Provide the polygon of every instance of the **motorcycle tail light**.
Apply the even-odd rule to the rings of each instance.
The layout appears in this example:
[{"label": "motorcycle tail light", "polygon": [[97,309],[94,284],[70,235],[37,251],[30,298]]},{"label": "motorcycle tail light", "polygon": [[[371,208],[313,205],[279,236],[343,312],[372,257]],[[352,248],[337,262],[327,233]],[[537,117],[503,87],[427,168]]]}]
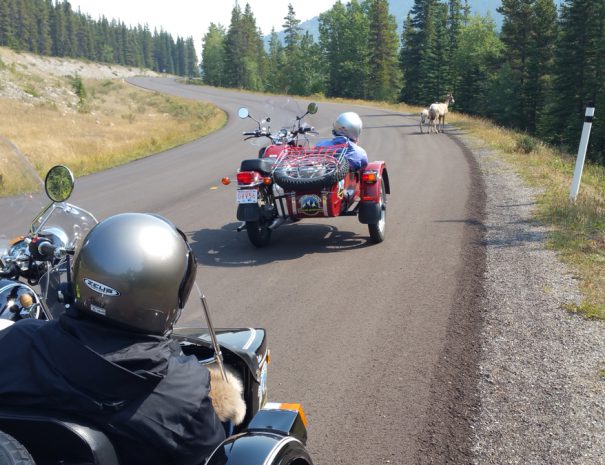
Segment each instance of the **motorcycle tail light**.
[{"label": "motorcycle tail light", "polygon": [[377,172],[375,171],[369,171],[362,173],[362,181],[368,184],[372,184],[377,182]]},{"label": "motorcycle tail light", "polygon": [[260,181],[261,177],[259,173],[254,171],[243,171],[237,173],[237,180],[238,184],[243,185],[247,185]]}]

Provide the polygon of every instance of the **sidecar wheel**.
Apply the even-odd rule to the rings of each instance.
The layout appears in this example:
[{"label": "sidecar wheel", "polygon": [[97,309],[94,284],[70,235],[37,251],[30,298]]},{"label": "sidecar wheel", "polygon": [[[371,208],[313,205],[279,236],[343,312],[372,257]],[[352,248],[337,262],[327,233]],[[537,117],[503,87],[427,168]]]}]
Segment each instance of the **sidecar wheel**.
[{"label": "sidecar wheel", "polygon": [[384,182],[381,185],[381,192],[379,204],[380,208],[380,218],[377,224],[369,224],[368,227],[371,241],[374,243],[379,243],[383,242],[385,238],[386,228],[386,207],[387,203],[386,196],[386,190]]},{"label": "sidecar wheel", "polygon": [[246,229],[248,237],[251,243],[255,246],[260,248],[265,246],[269,244],[271,236],[271,229],[269,229],[269,223],[262,219],[259,221],[246,221]]},{"label": "sidecar wheel", "polygon": [[0,464],[5,465],[35,465],[35,462],[25,447],[13,437],[1,431],[0,432]]}]

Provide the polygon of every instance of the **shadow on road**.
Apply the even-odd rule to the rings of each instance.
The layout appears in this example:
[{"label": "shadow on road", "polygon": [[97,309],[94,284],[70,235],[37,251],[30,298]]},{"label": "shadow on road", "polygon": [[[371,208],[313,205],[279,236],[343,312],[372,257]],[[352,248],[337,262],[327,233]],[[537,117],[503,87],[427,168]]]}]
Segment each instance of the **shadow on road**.
[{"label": "shadow on road", "polygon": [[299,223],[283,225],[272,233],[271,242],[266,247],[258,248],[251,244],[245,230],[238,233],[236,229],[239,223],[229,223],[219,229],[204,229],[194,232],[191,236],[191,246],[200,264],[210,266],[229,267],[252,266],[262,265],[276,261],[293,260],[309,254],[318,253],[331,253],[370,246],[369,238],[346,231],[341,231],[333,226],[321,224],[305,224]]}]

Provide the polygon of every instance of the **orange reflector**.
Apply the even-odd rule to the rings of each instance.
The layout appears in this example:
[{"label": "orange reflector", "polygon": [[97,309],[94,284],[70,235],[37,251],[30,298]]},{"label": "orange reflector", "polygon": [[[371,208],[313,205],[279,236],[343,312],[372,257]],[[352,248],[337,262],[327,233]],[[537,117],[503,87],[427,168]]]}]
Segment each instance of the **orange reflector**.
[{"label": "orange reflector", "polygon": [[271,357],[270,350],[267,350],[266,361],[267,364],[271,363],[270,362]]},{"label": "orange reflector", "polygon": [[224,177],[221,179],[221,183],[224,185],[229,185],[231,181],[229,177]]},{"label": "orange reflector", "polygon": [[302,405],[297,403],[281,403],[279,407],[279,408],[283,410],[298,411],[304,426],[307,428],[307,422],[306,417],[302,408]]},{"label": "orange reflector", "polygon": [[362,181],[366,183],[373,183],[377,182],[377,173],[373,171],[370,171],[362,173]]},{"label": "orange reflector", "polygon": [[24,239],[24,236],[18,236],[13,238],[9,241],[9,245],[11,246]]}]

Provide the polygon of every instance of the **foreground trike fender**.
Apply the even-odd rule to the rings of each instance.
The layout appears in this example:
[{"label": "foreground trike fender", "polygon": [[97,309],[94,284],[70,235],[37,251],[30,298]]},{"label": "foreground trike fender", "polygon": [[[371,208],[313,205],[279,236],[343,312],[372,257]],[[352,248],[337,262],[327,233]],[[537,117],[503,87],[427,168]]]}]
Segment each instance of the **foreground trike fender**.
[{"label": "foreground trike fender", "polygon": [[384,161],[375,161],[369,163],[360,173],[362,178],[360,196],[360,200],[358,218],[361,224],[375,224],[379,222],[382,213],[381,196],[383,187],[385,193],[390,195],[390,188],[388,172]]},{"label": "foreground trike fender", "polygon": [[298,404],[284,404],[268,403],[263,409],[259,410],[248,426],[242,433],[229,437],[215,450],[206,463],[206,465],[313,465],[305,446],[307,436],[305,415]]}]

